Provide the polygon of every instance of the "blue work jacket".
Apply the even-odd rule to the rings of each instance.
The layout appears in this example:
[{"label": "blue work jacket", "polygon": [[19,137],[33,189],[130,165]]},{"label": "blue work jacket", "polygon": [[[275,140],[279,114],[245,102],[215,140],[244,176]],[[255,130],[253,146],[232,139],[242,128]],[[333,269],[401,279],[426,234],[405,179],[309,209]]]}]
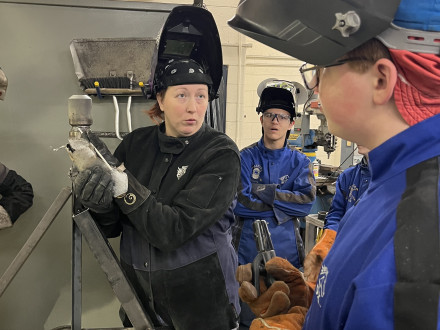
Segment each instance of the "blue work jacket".
[{"label": "blue work jacket", "polygon": [[[370,186],[357,205],[349,210],[340,223],[338,233],[334,243],[322,266],[311,307],[308,312],[303,329],[390,329],[401,328],[402,321],[407,328],[422,329],[440,329],[439,298],[440,257],[439,242],[439,220],[440,135],[440,114],[412,126],[369,152],[371,179]],[[424,322],[433,319],[429,327]],[[402,313],[401,305],[407,305]],[[400,320],[400,326],[395,320]]]},{"label": "blue work jacket", "polygon": [[361,196],[367,189],[371,180],[371,176],[366,157],[363,157],[361,162],[354,166],[346,169],[340,174],[336,182],[336,191],[326,218],[324,229],[338,230],[339,222],[344,215],[352,206],[356,204]]},{"label": "blue work jacket", "polygon": [[240,153],[241,163],[241,181],[238,191],[238,201],[234,211],[235,215],[239,217],[240,230],[234,239],[238,240],[238,248],[239,264],[245,264],[253,261],[257,254],[256,244],[253,235],[252,223],[256,219],[262,219],[267,220],[276,254],[281,257],[288,259],[294,266],[301,267],[303,250],[303,244],[298,231],[297,217],[303,217],[309,213],[316,195],[316,189],[311,162],[304,154],[285,146],[280,149],[272,150],[265,147],[262,138],[260,141],[242,149]]}]

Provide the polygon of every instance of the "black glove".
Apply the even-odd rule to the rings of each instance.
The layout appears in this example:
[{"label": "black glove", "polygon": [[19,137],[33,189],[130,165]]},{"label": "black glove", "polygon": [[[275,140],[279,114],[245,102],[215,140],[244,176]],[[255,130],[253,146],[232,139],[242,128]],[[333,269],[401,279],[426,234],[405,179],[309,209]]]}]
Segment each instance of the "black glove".
[{"label": "black glove", "polygon": [[113,155],[109,150],[104,142],[95,134],[91,131],[87,131],[86,134],[88,139],[104,158],[108,163],[110,165],[114,167],[117,167],[121,165],[121,162],[115,157]]},{"label": "black glove", "polygon": [[111,211],[114,205],[113,202],[113,180],[110,172],[101,166],[95,166],[80,172],[78,174],[74,179],[73,184],[74,193],[79,202],[84,206],[97,213],[105,213]]}]

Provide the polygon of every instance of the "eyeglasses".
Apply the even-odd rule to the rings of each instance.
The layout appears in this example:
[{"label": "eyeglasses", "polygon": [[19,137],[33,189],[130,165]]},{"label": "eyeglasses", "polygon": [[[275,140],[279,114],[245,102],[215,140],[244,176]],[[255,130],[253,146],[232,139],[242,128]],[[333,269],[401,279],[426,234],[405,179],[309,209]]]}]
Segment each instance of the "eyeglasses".
[{"label": "eyeglasses", "polygon": [[359,61],[372,61],[366,58],[360,57],[355,57],[353,58],[348,58],[339,60],[331,64],[325,65],[316,65],[305,63],[301,66],[299,70],[301,74],[306,87],[310,90],[313,90],[319,83],[319,75],[321,69],[336,66],[342,65],[348,62]]},{"label": "eyeglasses", "polygon": [[289,121],[291,120],[291,116],[289,115],[273,113],[268,112],[264,112],[263,114],[263,118],[266,118],[271,120],[272,122],[276,117],[278,122],[284,122]]}]

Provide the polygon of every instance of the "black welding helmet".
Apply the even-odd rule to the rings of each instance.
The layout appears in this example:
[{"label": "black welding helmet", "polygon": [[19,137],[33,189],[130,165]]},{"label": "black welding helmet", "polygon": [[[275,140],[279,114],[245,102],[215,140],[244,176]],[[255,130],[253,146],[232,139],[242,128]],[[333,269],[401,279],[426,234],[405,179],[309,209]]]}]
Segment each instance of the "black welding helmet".
[{"label": "black welding helmet", "polygon": [[307,97],[307,92],[304,86],[299,83],[283,80],[279,80],[274,78],[270,78],[262,81],[257,88],[257,94],[260,98],[259,103],[256,109],[257,113],[263,113],[267,110],[272,108],[281,109],[289,112],[292,118],[296,118],[298,111],[298,105],[306,103]]},{"label": "black welding helmet", "polygon": [[205,74],[209,75],[212,80],[212,86],[210,89],[210,100],[216,98],[222,77],[223,64],[221,44],[217,26],[211,13],[207,10],[201,7],[185,5],[175,7],[170,13],[159,34],[152,64],[152,71],[149,85],[153,88],[151,91],[154,96],[158,91],[166,86],[160,81],[164,72],[165,66],[169,65],[170,60],[176,60],[189,59],[193,60],[199,64]]},{"label": "black welding helmet", "polygon": [[318,65],[325,65],[331,63],[348,52],[372,38],[377,36],[390,27],[401,0],[297,0],[278,0],[274,1],[260,0],[240,0],[237,8],[236,15],[227,23],[232,27],[245,35],[273,48],[303,61]]}]

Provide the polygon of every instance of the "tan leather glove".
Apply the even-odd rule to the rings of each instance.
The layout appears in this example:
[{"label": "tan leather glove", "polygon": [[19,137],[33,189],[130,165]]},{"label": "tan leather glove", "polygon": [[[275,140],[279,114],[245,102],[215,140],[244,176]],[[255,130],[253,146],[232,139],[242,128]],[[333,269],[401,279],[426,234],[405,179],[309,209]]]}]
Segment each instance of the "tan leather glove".
[{"label": "tan leather glove", "polygon": [[314,289],[316,285],[316,283],[323,261],[327,255],[334,242],[336,235],[336,231],[328,229],[325,229],[323,234],[321,238],[317,244],[313,247],[306,257],[304,261],[304,277]]},{"label": "tan leather glove", "polygon": [[251,264],[244,265],[238,267],[236,275],[237,279],[240,284],[239,293],[240,298],[248,305],[256,316],[262,318],[266,318],[280,314],[285,314],[294,306],[298,306],[307,308],[310,304],[313,293],[303,278],[302,273],[285,259],[279,257],[275,257],[266,264],[266,272],[276,280],[268,289],[264,282],[264,278],[260,278],[260,285],[261,295],[258,297],[255,287],[251,284],[252,278],[252,271]]},{"label": "tan leather glove", "polygon": [[250,327],[250,330],[275,330],[273,329],[282,330],[298,330],[302,329],[302,328],[308,308],[303,307],[299,306],[294,306],[289,310],[287,314],[278,315],[266,318],[258,318],[253,321]]}]

